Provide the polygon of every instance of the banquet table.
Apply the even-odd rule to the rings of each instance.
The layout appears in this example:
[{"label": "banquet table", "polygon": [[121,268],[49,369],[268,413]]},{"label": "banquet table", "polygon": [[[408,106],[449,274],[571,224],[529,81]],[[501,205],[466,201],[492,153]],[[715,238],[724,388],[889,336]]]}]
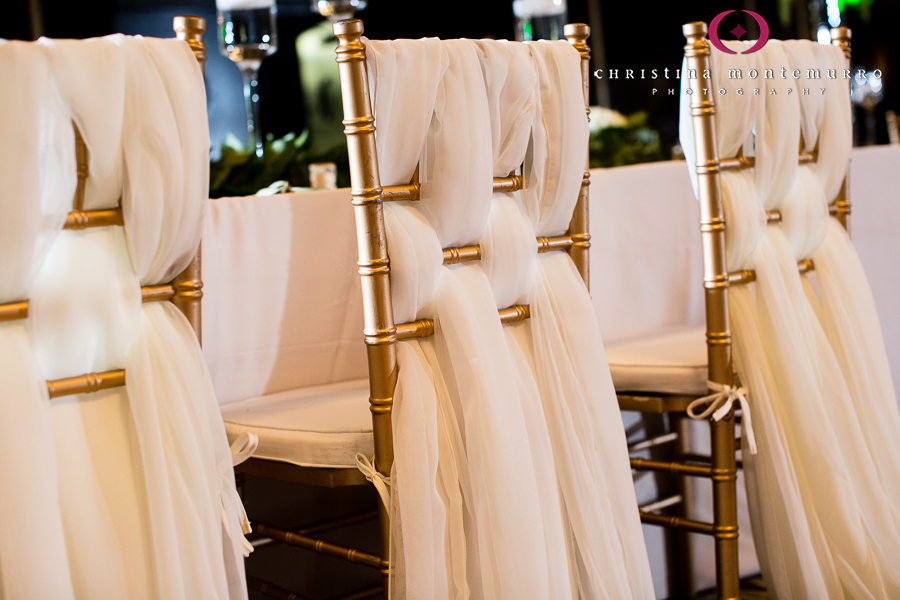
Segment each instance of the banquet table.
[{"label": "banquet table", "polygon": [[[221,405],[294,388],[367,377],[360,283],[356,271],[356,237],[348,189],[213,200],[203,240],[203,332],[204,352]],[[685,162],[675,161],[591,171],[591,292],[606,344],[663,328],[704,322],[698,204],[692,193]],[[900,375],[900,276],[895,265],[900,264],[900,145],[854,149],[851,164],[851,233],[872,287],[895,381]],[[665,564],[660,528],[644,526],[658,597],[666,596]],[[701,539],[694,546],[695,580],[699,589],[714,585],[712,539]],[[741,549],[742,574],[757,571],[749,527],[743,510]],[[709,493],[694,493],[698,503],[690,509],[692,516],[701,517],[712,508]],[[652,486],[638,484],[639,502],[654,499]],[[695,430],[702,446],[705,426]]]}]

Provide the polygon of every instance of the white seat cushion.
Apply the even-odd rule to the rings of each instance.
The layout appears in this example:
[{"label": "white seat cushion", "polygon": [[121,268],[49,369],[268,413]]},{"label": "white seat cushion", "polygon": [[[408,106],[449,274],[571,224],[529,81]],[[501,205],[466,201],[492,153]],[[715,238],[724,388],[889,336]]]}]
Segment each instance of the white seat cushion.
[{"label": "white seat cushion", "polygon": [[607,357],[615,389],[620,392],[654,392],[690,395],[703,395],[707,393],[707,348],[705,338],[705,326],[683,326],[606,344]]},{"label": "white seat cushion", "polygon": [[356,468],[356,453],[373,456],[374,448],[371,415],[368,402],[369,388],[367,378],[332,384],[295,389],[232,403],[222,407],[222,414],[230,443],[243,432],[255,433],[259,438],[259,446],[253,457],[313,467]]}]

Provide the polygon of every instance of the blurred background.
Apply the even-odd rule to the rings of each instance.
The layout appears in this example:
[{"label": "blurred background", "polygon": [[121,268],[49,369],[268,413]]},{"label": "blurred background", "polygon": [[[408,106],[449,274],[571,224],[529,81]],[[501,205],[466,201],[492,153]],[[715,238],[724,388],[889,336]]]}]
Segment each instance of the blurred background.
[{"label": "blurred background", "polygon": [[[210,25],[205,40],[209,48],[206,76],[212,153],[211,196],[250,194],[281,179],[289,183],[279,185],[326,187],[347,185],[345,147],[340,129],[341,109],[333,48],[337,45],[327,19],[355,15],[365,21],[366,33],[374,39],[425,36],[512,39],[558,37],[561,22],[590,23],[593,69],[618,69],[620,80],[594,79],[590,99],[597,107],[592,117],[591,166],[608,167],[680,157],[677,142],[678,80],[649,79],[650,69],[679,69],[684,41],[680,25],[695,20],[709,21],[723,10],[736,9],[718,27],[724,40],[738,23],[749,32],[744,39],[758,36],[757,22],[740,9],[756,11],[769,23],[771,38],[801,38],[826,41],[830,27],[847,26],[853,30],[853,66],[883,75],[854,86],[854,135],[856,145],[898,143],[894,113],[900,109],[900,84],[894,81],[891,64],[900,64],[900,46],[894,42],[900,15],[900,0],[751,0],[636,3],[632,0],[494,0],[480,3],[397,0],[280,0],[270,9],[273,0],[218,0],[223,28],[216,27],[217,0],[97,0],[78,3],[60,0],[4,0],[0,9],[0,38],[28,40],[43,35],[58,38],[83,38],[117,33],[172,37],[172,16],[189,13],[205,17]],[[236,35],[249,18],[272,19],[270,39],[253,47],[256,55],[239,54],[225,41],[228,34]],[[623,80],[624,69],[646,70],[647,79]],[[254,125],[256,145],[248,133],[247,118],[257,109]],[[323,171],[308,166],[325,163]]]}]

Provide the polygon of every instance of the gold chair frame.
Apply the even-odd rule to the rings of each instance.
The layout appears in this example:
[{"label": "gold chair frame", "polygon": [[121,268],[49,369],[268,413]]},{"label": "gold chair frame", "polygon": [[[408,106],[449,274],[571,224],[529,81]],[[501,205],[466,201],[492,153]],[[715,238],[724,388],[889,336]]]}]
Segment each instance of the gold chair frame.
[{"label": "gold chair frame", "polygon": [[[712,83],[703,84],[700,78],[688,79],[691,91],[691,113],[696,143],[696,168],[699,198],[706,313],[706,334],[708,358],[708,380],[725,385],[733,385],[734,381],[727,298],[727,287],[755,282],[756,272],[749,270],[728,273],[725,258],[725,220],[722,204],[719,172],[748,169],[754,166],[754,157],[719,158],[716,142],[714,94],[703,95],[703,86],[716,89]],[[713,485],[713,523],[705,523],[678,516],[659,515],[652,512],[676,504],[668,499],[659,501],[641,511],[641,521],[682,531],[711,535],[715,539],[717,598],[722,600],[739,598],[738,535],[736,493],[736,478],[739,465],[735,458],[735,417],[733,410],[721,421],[711,421],[711,457],[687,454],[672,462],[631,458],[633,470],[664,472],[678,475],[709,478]],[[684,413],[694,397],[646,393],[635,394],[619,393],[619,401],[621,409],[652,413]],[[688,69],[700,73],[710,69],[710,50],[705,22],[691,22],[682,27],[687,42],[684,51]],[[829,212],[849,231],[850,202],[848,177],[846,174],[839,194],[829,207]],[[851,31],[842,27],[832,30],[832,43],[840,47],[849,63]],[[817,162],[816,150],[811,153],[800,151],[798,158],[799,165]],[[816,267],[811,259],[798,261],[798,271],[803,275]],[[767,224],[779,224],[782,215],[777,211],[767,212]],[[669,438],[644,441],[643,448],[674,440]],[[690,574],[679,573],[680,583],[690,589]],[[682,539],[676,552],[689,553],[687,541]],[[687,593],[691,590],[681,589],[676,592]]]},{"label": "gold chair frame", "polygon": [[[200,254],[199,249],[190,265],[170,283],[141,287],[142,302],[170,301],[178,307],[187,318],[200,340],[201,336],[201,314],[202,282],[200,274]],[[73,200],[73,209],[67,216],[63,230],[81,230],[89,228],[124,225],[121,203],[113,209],[84,210],[84,198],[86,183],[89,176],[87,147],[77,127],[73,122],[75,134],[75,145],[77,172],[77,185]],[[46,385],[50,399],[72,395],[95,392],[105,389],[125,386],[126,374],[124,369],[90,373],[54,380],[47,380]],[[187,42],[202,68],[206,60],[205,46],[202,41],[202,35],[206,28],[206,19],[190,16],[179,16],[174,18],[173,27],[177,38]],[[0,322],[28,318],[29,300],[0,304]]]},{"label": "gold chair frame", "polygon": [[[434,335],[434,322],[428,319],[394,325],[390,287],[390,268],[384,224],[383,201],[419,200],[419,183],[415,181],[406,185],[381,187],[375,143],[375,121],[369,96],[362,21],[355,19],[335,23],[334,30],[340,42],[336,52],[340,70],[345,128],[349,150],[352,188],[351,194],[356,216],[359,256],[359,271],[362,281],[365,316],[365,340],[368,348],[371,409],[375,442],[375,469],[384,476],[390,476],[393,459],[393,435],[391,421],[392,400],[397,378],[396,343],[398,339],[422,338]],[[567,233],[560,237],[537,237],[539,253],[560,250],[568,251],[586,284],[589,285],[589,250],[590,246],[587,154],[586,165],[578,200]],[[591,29],[585,24],[567,24],[564,31],[566,38],[581,54],[582,91],[588,116],[589,48],[586,44]],[[481,259],[481,248],[477,245],[444,249],[444,265]],[[501,323],[520,321],[531,317],[528,305],[515,305],[498,311]],[[522,178],[514,174],[493,180],[494,192],[522,190]],[[389,551],[389,521],[386,507],[380,504],[383,556]]]},{"label": "gold chair frame", "polygon": [[[400,324],[394,324],[391,301],[390,268],[384,220],[383,203],[393,201],[418,201],[420,190],[417,172],[410,184],[381,187],[375,143],[375,123],[369,94],[362,20],[353,19],[335,22],[333,29],[340,43],[336,50],[341,82],[345,133],[347,138],[351,176],[351,195],[356,219],[358,250],[364,309],[364,338],[367,348],[376,471],[389,478],[393,462],[392,402],[398,374],[396,340],[428,337],[434,334],[434,321],[426,319]],[[390,565],[384,558],[389,554],[390,526],[388,508],[379,500],[379,518],[383,553],[378,556],[318,540],[298,531],[290,532],[267,525],[256,524],[256,532],[279,541],[379,569],[384,585],[373,591],[387,594]],[[585,282],[589,284],[589,222],[587,152],[585,148],[585,169],[577,203],[567,233],[561,236],[537,238],[539,252],[568,251]],[[314,469],[252,458],[237,471],[309,484],[336,486],[366,483],[357,469]],[[585,109],[588,114],[589,48],[586,42],[591,29],[585,24],[567,24],[564,31],[567,40],[580,52]],[[481,260],[480,245],[444,248],[444,265]],[[295,594],[254,578],[248,578],[251,588],[275,598],[300,598]],[[497,311],[501,323],[520,321],[531,317],[528,305],[516,305]],[[513,174],[492,180],[494,192],[522,190],[523,177]],[[345,598],[368,598],[366,591]],[[323,527],[314,527],[316,532],[332,527],[327,521]],[[347,517],[355,522],[364,518],[361,514]]]}]

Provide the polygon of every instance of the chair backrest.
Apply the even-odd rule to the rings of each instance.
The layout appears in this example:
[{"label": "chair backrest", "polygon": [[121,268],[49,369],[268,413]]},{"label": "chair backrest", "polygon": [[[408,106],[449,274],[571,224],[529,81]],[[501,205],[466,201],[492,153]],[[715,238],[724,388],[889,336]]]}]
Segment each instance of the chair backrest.
[{"label": "chair backrest", "polygon": [[[740,171],[767,163],[762,172],[778,170],[769,168],[783,160],[783,165],[790,166],[792,147],[781,137],[771,147],[759,148],[754,157],[746,156],[739,150],[737,156],[721,156],[717,144],[724,143],[739,149],[745,146],[754,122],[754,114],[746,110],[752,95],[762,93],[759,104],[768,100],[768,86],[763,83],[749,85],[744,96],[733,86],[729,97],[723,99],[730,109],[740,104],[744,109],[740,126],[723,119],[724,137],[717,136],[715,116],[717,108],[715,98],[729,93],[726,81],[715,81],[716,71],[712,67],[706,23],[696,22],[684,25],[686,70],[682,77],[682,92],[689,95],[690,124],[686,112],[682,112],[682,128],[692,127],[693,149],[684,153],[695,158],[695,191],[699,200],[707,331],[708,378],[711,383],[727,386],[734,385],[731,338],[727,292],[729,286],[745,284],[756,280],[756,272],[749,270],[729,272],[725,241],[726,223],[720,175],[724,171]],[[716,527],[737,531],[737,517],[733,485],[727,484],[736,477],[733,409],[726,418],[712,423],[713,468],[719,475],[713,482],[716,498]],[[718,550],[724,545],[731,546],[730,550],[717,552],[717,579],[729,586],[719,590],[725,596],[737,595],[736,536],[717,538]],[[789,132],[767,122],[765,136],[791,136],[800,143],[797,165],[817,162],[816,140],[802,141],[800,131]],[[843,172],[844,184],[829,210],[846,228],[849,212],[846,176]],[[833,31],[833,41],[849,56],[849,30],[841,28]],[[772,85],[771,94],[790,94],[794,91],[779,80]],[[765,214],[766,224],[781,222],[782,218],[780,211],[772,210]],[[798,267],[801,274],[813,268],[812,260],[799,260]],[[731,52],[730,60],[746,60],[745,69],[753,60]],[[786,111],[781,106],[771,112],[773,120]],[[784,197],[786,189],[772,195]],[[741,77],[736,70],[728,76]],[[755,141],[758,148],[761,136],[757,135]],[[764,81],[766,73],[756,73]],[[757,132],[762,125],[756,122]],[[741,82],[731,81],[736,87]]]},{"label": "chair backrest", "polygon": [[[394,322],[384,210],[384,202],[419,200],[421,190],[417,169],[412,182],[400,185],[382,186],[376,149],[375,129],[370,84],[366,61],[366,46],[362,43],[363,24],[356,19],[336,22],[333,28],[340,42],[336,52],[340,68],[345,130],[349,151],[352,188],[351,195],[356,216],[359,263],[365,313],[364,333],[368,351],[370,398],[375,440],[375,461],[377,470],[384,475],[390,474],[393,457],[391,418],[392,401],[397,378],[396,340],[433,336],[435,325],[431,319],[422,319],[398,324]],[[567,249],[586,284],[590,278],[588,258],[590,243],[588,208],[589,173],[585,167],[577,204],[565,235],[537,237],[538,253]],[[589,66],[588,26],[570,23],[565,30],[567,39],[581,54],[581,79],[584,102],[587,111]],[[482,259],[482,248],[476,244],[443,248],[443,265],[449,265]],[[523,190],[524,175],[513,171],[509,176],[493,178],[493,192]],[[524,320],[530,317],[528,305],[514,305],[499,309],[499,319],[504,323]]]},{"label": "chair backrest", "polygon": [[[721,157],[718,151],[715,118],[716,108],[715,95],[720,85],[713,79],[706,22],[695,22],[682,26],[687,42],[685,53],[687,71],[694,74],[683,82],[686,92],[690,94],[690,106],[696,154],[696,190],[700,204],[706,310],[710,381],[732,385],[731,339],[728,322],[727,287],[753,281],[756,275],[751,271],[728,272],[725,253],[725,219],[721,195],[720,172],[750,169],[755,165],[755,158],[739,152],[735,157]],[[850,206],[846,174],[837,198],[829,206],[829,212],[838,219],[845,228],[849,228]],[[832,30],[833,43],[842,49],[849,66],[850,54],[849,41],[851,37],[850,30],[842,27]],[[803,139],[798,157],[798,165],[816,163],[817,151],[803,151]],[[802,274],[814,268],[812,260],[799,260],[798,268]],[[766,217],[768,224],[781,222],[780,211],[768,211]],[[710,73],[710,78],[704,78],[703,73]]]},{"label": "chair backrest", "polygon": [[[88,149],[77,126],[73,121],[77,178],[77,184],[72,202],[72,209],[65,218],[62,230],[81,230],[113,226],[124,226],[125,222],[121,200],[116,206],[85,210],[85,197],[90,175]],[[170,283],[141,286],[141,298],[143,303],[151,302],[172,301],[185,315],[200,339],[200,303],[202,283],[200,279],[200,260],[198,252],[188,268],[174,278]],[[116,369],[95,373],[85,373],[47,381],[47,389],[50,398],[95,392],[100,390],[124,386],[126,374],[124,369]],[[177,37],[187,42],[202,68],[206,58],[202,35],[206,27],[205,19],[197,17],[175,17],[174,26]],[[30,302],[26,299],[0,304],[0,322],[26,319],[29,315]]]}]

